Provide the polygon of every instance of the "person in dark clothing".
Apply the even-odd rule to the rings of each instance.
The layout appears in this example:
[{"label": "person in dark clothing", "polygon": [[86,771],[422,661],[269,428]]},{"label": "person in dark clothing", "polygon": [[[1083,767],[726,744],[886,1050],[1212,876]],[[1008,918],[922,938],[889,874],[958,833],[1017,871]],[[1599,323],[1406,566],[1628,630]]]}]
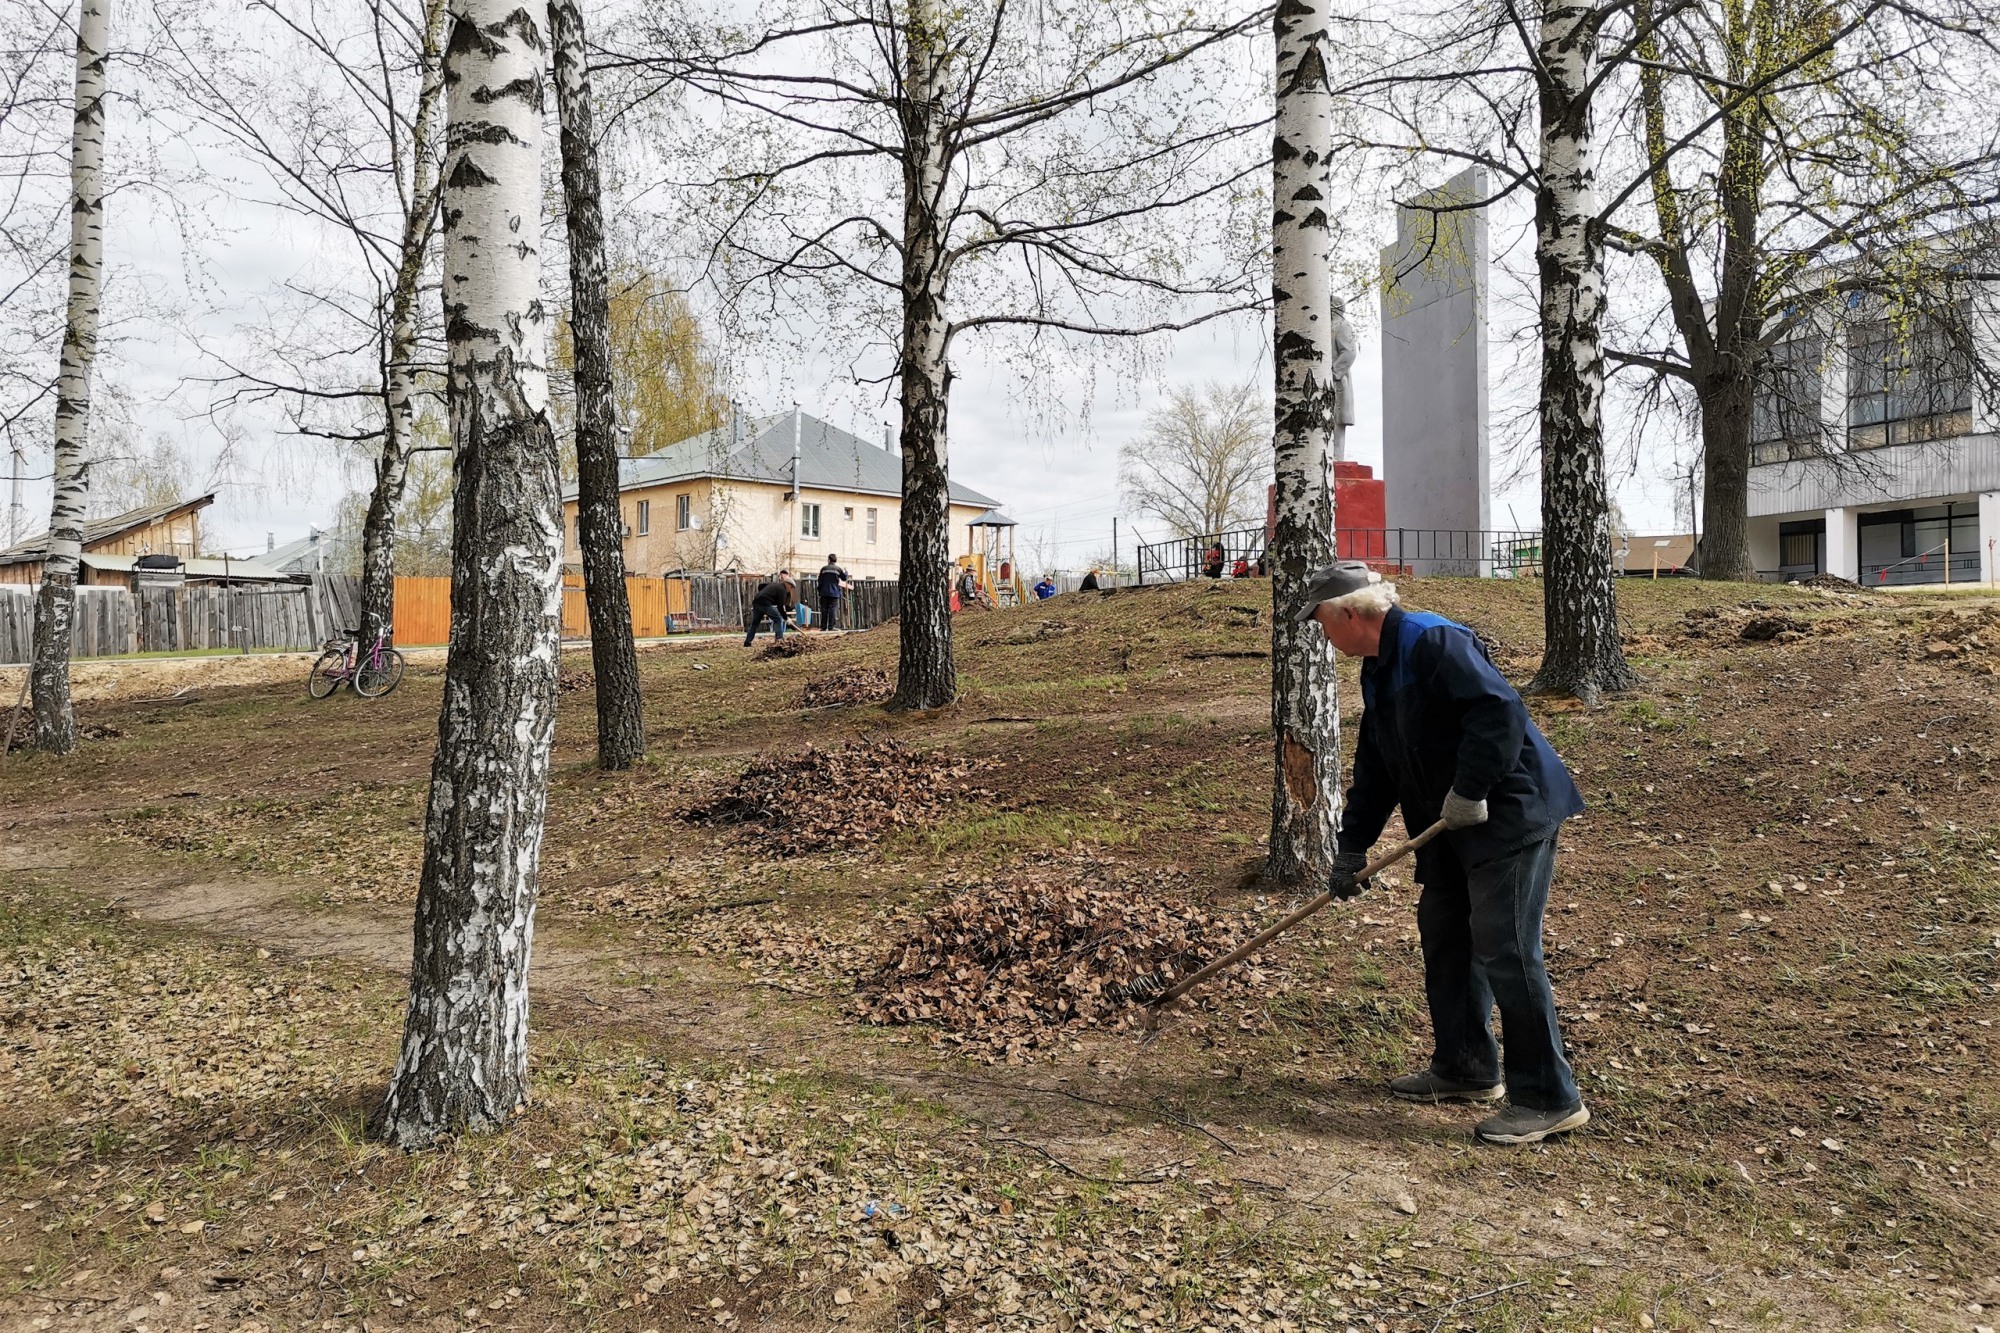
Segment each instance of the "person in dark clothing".
[{"label": "person in dark clothing", "polygon": [[1078,588],[1079,592],[1100,590],[1099,573],[1097,569],[1093,568],[1085,575]]},{"label": "person in dark clothing", "polygon": [[1203,559],[1203,572],[1205,577],[1218,580],[1222,577],[1226,556],[1221,544],[1218,540],[1205,551]]},{"label": "person in dark clothing", "polygon": [[821,617],[820,628],[828,630],[838,628],[840,621],[840,605],[844,591],[852,587],[848,573],[837,562],[837,555],[829,553],[826,564],[818,571],[817,582]]},{"label": "person in dark clothing", "polygon": [[787,613],[792,606],[795,589],[786,573],[781,573],[760,586],[752,600],[750,622],[744,643],[745,648],[752,646],[757,633],[767,619],[772,623],[774,639],[783,640]]},{"label": "person in dark clothing", "polygon": [[[1304,612],[1339,652],[1362,659],[1363,713],[1331,885],[1337,896],[1353,896],[1366,855],[1397,805],[1413,834],[1442,818],[1448,831],[1417,852],[1418,924],[1436,1050],[1428,1068],[1391,1081],[1392,1095],[1415,1102],[1509,1102],[1474,1130],[1486,1142],[1523,1145],[1583,1126],[1589,1119],[1563,1048],[1542,949],[1543,922],[1561,824],[1584,808],[1573,778],[1470,629],[1435,614],[1402,610],[1394,587],[1359,561],[1345,561],[1310,574]],[[1497,1002],[1505,1041],[1505,1074],[1489,1020]]]}]

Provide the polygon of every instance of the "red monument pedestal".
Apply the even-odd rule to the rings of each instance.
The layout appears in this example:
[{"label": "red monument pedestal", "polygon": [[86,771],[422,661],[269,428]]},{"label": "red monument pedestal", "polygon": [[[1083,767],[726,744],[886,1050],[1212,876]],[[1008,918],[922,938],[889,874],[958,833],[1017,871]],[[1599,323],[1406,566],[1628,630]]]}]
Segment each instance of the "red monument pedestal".
[{"label": "red monument pedestal", "polygon": [[[1371,466],[1345,461],[1333,463],[1335,514],[1335,554],[1338,559],[1361,559],[1386,576],[1406,575],[1409,571],[1390,562],[1386,524],[1386,488],[1383,480],[1375,478]],[[1267,488],[1267,540],[1275,528],[1275,485]]]}]

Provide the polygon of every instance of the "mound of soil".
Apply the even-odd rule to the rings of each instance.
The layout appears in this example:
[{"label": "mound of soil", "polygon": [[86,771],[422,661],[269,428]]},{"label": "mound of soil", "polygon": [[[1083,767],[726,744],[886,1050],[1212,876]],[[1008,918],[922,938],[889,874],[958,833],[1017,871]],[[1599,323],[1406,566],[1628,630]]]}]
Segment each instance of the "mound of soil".
[{"label": "mound of soil", "polygon": [[1806,628],[1802,623],[1791,617],[1781,614],[1764,614],[1751,617],[1740,626],[1739,637],[1745,641],[1758,642],[1774,640],[1788,634],[1795,636],[1803,634]]},{"label": "mound of soil", "polygon": [[1860,584],[1828,572],[1819,572],[1803,579],[1793,580],[1798,586],[1838,592],[1859,593],[1865,591]]},{"label": "mound of soil", "polygon": [[950,801],[969,795],[993,795],[972,787],[967,779],[984,766],[978,762],[915,748],[891,739],[825,748],[812,746],[759,756],[716,798],[686,810],[682,817],[689,822],[739,826],[756,831],[760,848],[782,856],[872,844],[896,828],[918,824]]},{"label": "mound of soil", "polygon": [[758,660],[768,660],[796,658],[818,650],[822,646],[821,641],[802,632],[791,632],[783,638],[773,641],[757,653]]},{"label": "mound of soil", "polygon": [[863,666],[851,666],[808,680],[802,690],[799,706],[804,709],[837,708],[885,702],[893,693],[894,679],[885,669]]},{"label": "mound of soil", "polygon": [[[858,1012],[866,1020],[883,1024],[935,1024],[967,1044],[1012,1051],[1040,1046],[1075,1028],[1125,1029],[1138,1023],[1143,1000],[1233,948],[1256,929],[1250,916],[1209,913],[1145,890],[1028,882],[985,887],[957,896],[925,915],[859,988]],[[1207,997],[1246,987],[1258,978],[1248,962],[1203,990]],[[1155,984],[1135,997],[1130,983],[1143,977]]]}]

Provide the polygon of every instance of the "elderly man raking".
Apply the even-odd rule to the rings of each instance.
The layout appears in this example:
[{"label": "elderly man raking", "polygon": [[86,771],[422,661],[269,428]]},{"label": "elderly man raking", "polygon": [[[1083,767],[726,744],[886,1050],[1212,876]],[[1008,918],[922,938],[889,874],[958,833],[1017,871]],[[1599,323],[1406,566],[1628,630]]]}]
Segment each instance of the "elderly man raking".
[{"label": "elderly man raking", "polygon": [[[1305,613],[1339,652],[1359,658],[1364,706],[1351,785],[1340,824],[1332,889],[1338,897],[1360,892],[1355,879],[1393,810],[1401,805],[1405,827],[1417,831],[1442,818],[1448,831],[1417,852],[1418,922],[1435,1047],[1430,1067],[1392,1080],[1390,1093],[1409,1102],[1507,1102],[1475,1128],[1479,1140],[1524,1145],[1583,1126],[1589,1119],[1564,1051],[1542,949],[1543,922],[1561,823],[1584,808],[1575,782],[1471,630],[1438,615],[1402,609],[1395,587],[1357,560],[1317,569],[1310,577]],[[1489,1021],[1496,1003],[1503,1023],[1505,1067]]]}]

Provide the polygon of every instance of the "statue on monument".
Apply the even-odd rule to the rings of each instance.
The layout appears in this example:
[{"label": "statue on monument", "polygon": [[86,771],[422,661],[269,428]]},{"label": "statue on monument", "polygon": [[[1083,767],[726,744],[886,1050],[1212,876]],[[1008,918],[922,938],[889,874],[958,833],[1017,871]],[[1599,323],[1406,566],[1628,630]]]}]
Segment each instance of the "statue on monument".
[{"label": "statue on monument", "polygon": [[1358,346],[1354,331],[1346,316],[1346,303],[1341,297],[1330,297],[1333,358],[1328,368],[1330,381],[1336,393],[1335,424],[1332,453],[1335,461],[1345,461],[1345,429],[1356,422],[1353,404],[1351,369],[1357,358]]}]

